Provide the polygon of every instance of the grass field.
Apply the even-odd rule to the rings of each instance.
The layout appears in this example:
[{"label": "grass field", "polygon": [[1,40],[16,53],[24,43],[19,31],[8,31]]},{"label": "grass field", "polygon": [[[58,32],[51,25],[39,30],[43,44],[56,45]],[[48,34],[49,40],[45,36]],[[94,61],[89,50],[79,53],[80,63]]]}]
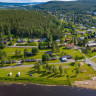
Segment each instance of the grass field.
[{"label": "grass field", "polygon": [[96,63],[96,57],[91,60]]},{"label": "grass field", "polygon": [[84,59],[85,58],[79,50],[73,49],[67,49],[63,47],[61,47],[60,49],[61,53],[63,50],[64,52],[65,53],[72,56],[73,58],[74,59],[77,55],[79,59]]},{"label": "grass field", "polygon": [[[44,69],[43,70],[43,65],[41,65],[41,71],[39,72],[37,72],[34,68],[30,67],[22,67],[14,68],[4,69],[0,69],[0,81],[16,81],[14,82],[19,81],[25,82],[26,81],[36,83],[49,84],[64,85],[68,85],[67,79],[67,75],[69,75],[69,78],[72,83],[75,81],[84,80],[92,79],[91,78],[91,76],[96,76],[96,72],[89,66],[84,64],[85,65],[83,65],[79,68],[80,70],[77,76],[76,75],[76,71],[75,69],[77,68],[77,64],[73,63],[68,63],[70,64],[64,63],[65,64],[50,64],[52,65],[56,65],[54,66],[58,69],[59,68],[59,65],[62,65],[63,69],[63,73],[62,76],[60,75],[59,70],[56,71],[59,73],[55,75],[54,73],[49,74],[46,70],[46,73]],[[19,71],[21,73],[20,77],[16,77],[16,75]],[[12,72],[12,76],[8,77],[7,75],[11,72]],[[29,76],[29,74],[31,74],[32,72],[33,76],[34,77]],[[66,69],[66,74],[65,72]]]}]

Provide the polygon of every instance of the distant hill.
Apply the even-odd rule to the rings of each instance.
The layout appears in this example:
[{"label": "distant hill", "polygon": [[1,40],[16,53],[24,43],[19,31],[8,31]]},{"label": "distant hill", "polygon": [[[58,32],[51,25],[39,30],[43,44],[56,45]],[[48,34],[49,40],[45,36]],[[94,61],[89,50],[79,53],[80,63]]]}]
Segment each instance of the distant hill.
[{"label": "distant hill", "polygon": [[88,11],[92,9],[95,10],[96,8],[96,0],[79,0],[75,1],[50,1],[45,3],[43,2],[39,2],[25,3],[0,3],[0,8],[3,8],[16,9],[31,10],[49,10],[54,11],[59,10],[63,10],[69,12],[67,11],[72,11],[76,10],[74,11],[79,12]]},{"label": "distant hill", "polygon": [[43,3],[44,2],[37,2],[25,3],[10,3],[4,2],[0,2],[0,8],[6,8],[13,9],[21,7],[30,6]]},{"label": "distant hill", "polygon": [[76,1],[67,1],[69,2],[65,1],[66,2],[62,1],[51,1],[43,4],[35,5],[34,4],[34,9],[38,9],[47,10],[45,9],[50,10],[67,10],[65,9],[69,10],[72,9],[70,10],[75,10],[79,9],[77,10],[82,9],[89,9],[93,7],[96,8],[96,0],[80,0]]}]

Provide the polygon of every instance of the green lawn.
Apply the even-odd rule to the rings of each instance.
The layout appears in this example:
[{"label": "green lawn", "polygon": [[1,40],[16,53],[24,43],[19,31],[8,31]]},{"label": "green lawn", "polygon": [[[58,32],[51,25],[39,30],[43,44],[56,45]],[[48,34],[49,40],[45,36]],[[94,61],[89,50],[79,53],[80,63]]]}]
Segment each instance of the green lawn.
[{"label": "green lawn", "polygon": [[77,55],[79,59],[84,59],[85,58],[79,50],[73,49],[67,49],[63,47],[60,48],[61,52],[64,51],[64,53],[68,54],[66,55],[71,55],[73,58],[74,59]]},{"label": "green lawn", "polygon": [[91,60],[96,63],[96,57]]},{"label": "green lawn", "polygon": [[[0,69],[0,81],[8,81],[6,80],[11,81],[26,81],[36,83],[50,84],[65,85],[67,84],[68,85],[67,79],[67,75],[69,75],[69,78],[73,84],[74,81],[87,80],[92,78],[89,76],[96,76],[96,72],[89,66],[85,64],[80,67],[79,69],[82,70],[86,70],[83,72],[84,71],[79,71],[78,75],[76,77],[76,71],[75,69],[77,68],[77,64],[73,63],[68,63],[70,64],[64,63],[62,64],[52,64],[50,65],[55,65],[56,68],[59,69],[59,65],[62,65],[63,69],[63,72],[62,77],[59,73],[59,70],[57,70],[58,74],[56,75],[53,73],[49,74],[47,70],[46,73],[43,68],[44,65],[41,65],[41,71],[38,73],[34,68],[30,67],[22,67],[14,68],[4,69]],[[20,77],[16,77],[16,75],[19,71],[21,73]],[[13,73],[12,76],[8,77],[7,75],[11,72]],[[29,74],[31,74],[32,72],[33,76],[34,77],[30,77]],[[66,69],[66,74],[65,72]]]}]

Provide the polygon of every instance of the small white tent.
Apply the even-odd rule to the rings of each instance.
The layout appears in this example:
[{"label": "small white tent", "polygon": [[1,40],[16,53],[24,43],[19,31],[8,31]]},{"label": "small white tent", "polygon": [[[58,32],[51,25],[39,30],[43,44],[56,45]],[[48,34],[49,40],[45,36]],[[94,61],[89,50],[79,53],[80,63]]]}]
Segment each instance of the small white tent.
[{"label": "small white tent", "polygon": [[11,72],[7,75],[10,76],[12,75],[12,72]]},{"label": "small white tent", "polygon": [[20,72],[18,72],[17,76],[19,77],[20,76]]}]

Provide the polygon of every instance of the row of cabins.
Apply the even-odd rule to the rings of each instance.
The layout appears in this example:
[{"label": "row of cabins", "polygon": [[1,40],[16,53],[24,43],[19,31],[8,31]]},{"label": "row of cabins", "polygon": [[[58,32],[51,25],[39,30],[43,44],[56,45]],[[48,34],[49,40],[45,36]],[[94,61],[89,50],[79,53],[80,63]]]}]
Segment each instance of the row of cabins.
[{"label": "row of cabins", "polygon": [[25,62],[36,62],[38,60],[31,58],[33,59],[25,59]]},{"label": "row of cabins", "polygon": [[90,43],[92,44],[87,44],[87,47],[96,47],[96,43]]},{"label": "row of cabins", "polygon": [[[8,60],[6,60],[6,64],[9,64],[11,62]],[[12,63],[16,63],[16,60],[12,60]]]},{"label": "row of cabins", "polygon": [[[18,39],[18,43],[23,43],[28,41],[25,39]],[[43,42],[47,40],[47,38],[40,38],[38,41],[39,42]],[[35,39],[30,39],[29,42],[31,43],[36,41]]]}]

